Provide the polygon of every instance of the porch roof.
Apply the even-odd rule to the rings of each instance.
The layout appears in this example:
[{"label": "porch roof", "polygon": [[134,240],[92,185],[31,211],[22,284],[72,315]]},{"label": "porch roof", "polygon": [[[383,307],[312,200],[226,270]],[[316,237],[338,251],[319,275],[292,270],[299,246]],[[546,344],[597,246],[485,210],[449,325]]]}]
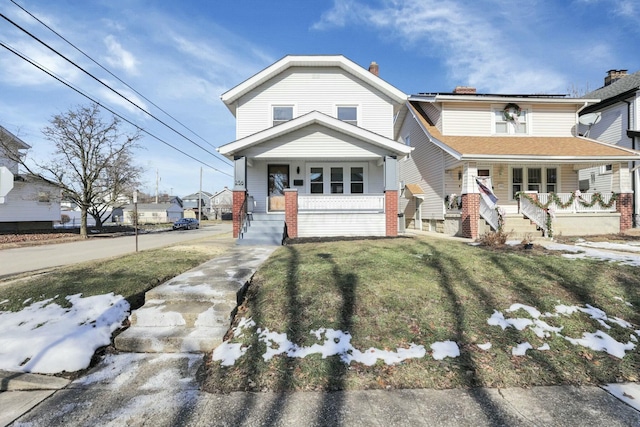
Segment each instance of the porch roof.
[{"label": "porch roof", "polygon": [[387,150],[395,155],[403,157],[410,153],[413,148],[397,142],[365,129],[345,122],[316,111],[300,116],[282,124],[275,126],[246,137],[218,147],[217,151],[231,159],[238,153],[246,149],[306,127],[317,124],[355,138],[373,145]]},{"label": "porch roof", "polygon": [[640,152],[582,137],[545,137],[523,136],[476,136],[442,135],[438,129],[429,119],[426,114],[416,102],[409,102],[409,108],[427,135],[430,141],[458,160],[468,160],[521,161],[525,160],[538,161],[550,161],[564,163],[604,163],[614,161],[625,161],[640,160]]}]

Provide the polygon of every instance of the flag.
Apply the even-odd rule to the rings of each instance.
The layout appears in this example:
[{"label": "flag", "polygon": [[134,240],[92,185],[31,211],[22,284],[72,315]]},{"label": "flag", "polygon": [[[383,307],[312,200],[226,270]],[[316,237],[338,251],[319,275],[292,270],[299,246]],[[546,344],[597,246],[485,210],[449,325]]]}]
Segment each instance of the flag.
[{"label": "flag", "polygon": [[492,210],[496,207],[498,199],[495,195],[492,190],[491,179],[490,177],[477,177],[476,182],[478,186],[479,192],[486,203]]}]

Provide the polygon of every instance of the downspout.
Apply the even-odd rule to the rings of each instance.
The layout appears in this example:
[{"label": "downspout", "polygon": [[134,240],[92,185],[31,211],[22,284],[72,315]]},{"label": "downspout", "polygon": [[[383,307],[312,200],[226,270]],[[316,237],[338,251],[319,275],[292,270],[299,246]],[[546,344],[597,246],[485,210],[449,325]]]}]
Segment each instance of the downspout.
[{"label": "downspout", "polygon": [[[634,175],[638,175],[640,172],[638,172],[635,159],[632,163],[632,167],[631,169],[633,173],[632,178],[632,190],[634,195],[633,199],[633,227],[636,228],[639,226],[640,219],[637,214],[637,209],[638,207],[636,203],[637,196],[636,195],[636,180]],[[626,100],[621,101],[627,104],[627,129],[631,128],[631,102]],[[631,136],[631,147],[633,150],[637,150],[636,143],[636,136]]]},{"label": "downspout", "polygon": [[574,136],[577,137],[579,137],[579,113],[587,107],[590,105],[586,102],[585,102],[583,106],[579,108],[576,112],[575,134]]}]

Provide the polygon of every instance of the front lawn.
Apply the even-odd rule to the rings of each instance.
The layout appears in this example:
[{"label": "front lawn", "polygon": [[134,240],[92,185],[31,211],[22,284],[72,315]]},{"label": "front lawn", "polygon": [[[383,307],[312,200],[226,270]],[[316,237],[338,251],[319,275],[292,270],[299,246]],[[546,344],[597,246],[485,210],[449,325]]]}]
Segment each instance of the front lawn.
[{"label": "front lawn", "polygon": [[279,249],[257,272],[236,318],[234,332],[209,363],[205,387],[207,391],[262,390],[316,390],[394,388],[502,387],[559,384],[593,384],[638,380],[640,357],[637,342],[640,331],[640,276],[638,268],[600,261],[569,260],[554,252],[508,249],[496,250],[430,237],[292,244]]}]

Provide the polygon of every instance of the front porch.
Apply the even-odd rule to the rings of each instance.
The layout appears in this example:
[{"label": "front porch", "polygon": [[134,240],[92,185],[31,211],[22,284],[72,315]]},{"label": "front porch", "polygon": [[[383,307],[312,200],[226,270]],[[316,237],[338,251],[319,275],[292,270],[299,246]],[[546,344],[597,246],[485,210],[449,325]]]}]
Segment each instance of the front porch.
[{"label": "front porch", "polygon": [[[573,193],[542,193],[528,192],[521,195],[516,205],[501,205],[496,209],[490,209],[481,197],[471,194],[461,198],[473,205],[472,199],[478,199],[477,222],[477,237],[487,232],[501,230],[513,238],[567,236],[581,236],[601,234],[616,234],[624,230],[621,221],[625,211],[625,199],[627,208],[630,212],[629,200],[631,195],[611,193],[606,194],[594,193],[581,193],[577,191]],[[469,219],[474,216],[472,205],[466,210],[463,204],[446,210],[445,227],[455,234],[462,235],[463,226],[462,221],[464,211]]]}]

